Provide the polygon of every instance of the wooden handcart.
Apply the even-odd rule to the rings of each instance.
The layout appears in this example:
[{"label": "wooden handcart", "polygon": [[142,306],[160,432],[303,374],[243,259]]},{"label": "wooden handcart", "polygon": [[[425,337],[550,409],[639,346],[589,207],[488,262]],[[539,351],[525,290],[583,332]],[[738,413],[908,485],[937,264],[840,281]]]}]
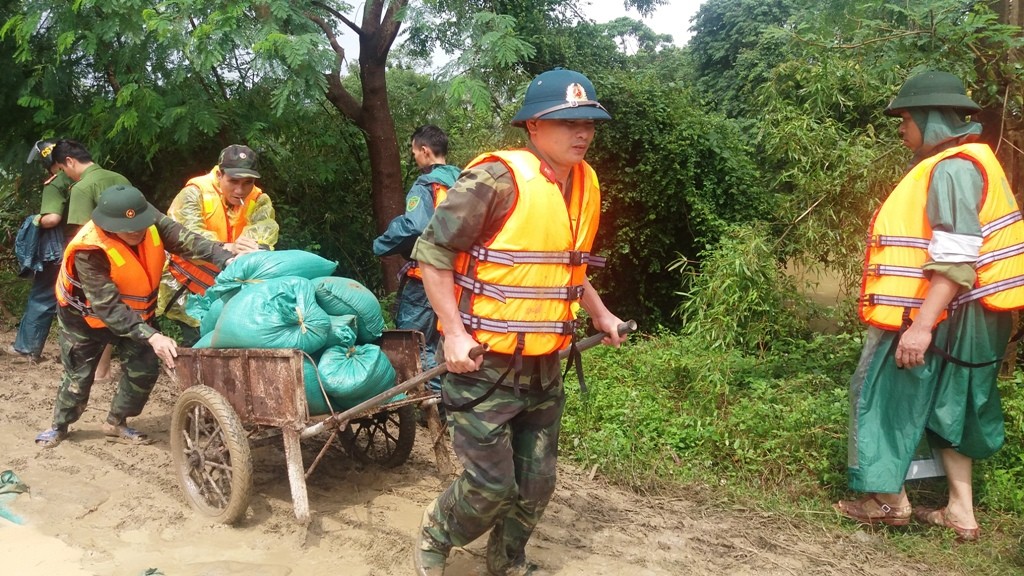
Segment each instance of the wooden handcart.
[{"label": "wooden handcart", "polygon": [[[306,481],[333,442],[338,440],[350,455],[360,461],[392,468],[405,462],[414,446],[417,425],[416,405],[422,406],[434,444],[435,456],[439,470],[446,474],[453,469],[437,414],[436,397],[425,385],[431,374],[420,372],[421,333],[394,329],[383,333],[380,345],[397,372],[396,387],[339,414],[309,417],[303,377],[303,352],[292,349],[178,349],[175,376],[182,393],[174,406],[170,431],[173,466],[190,506],[218,522],[232,524],[244,516],[252,489],[252,462],[250,448],[283,438],[287,469],[295,516],[302,523],[310,520]],[[308,469],[303,464],[300,440],[330,434],[323,447]],[[406,394],[399,400],[394,399],[399,392]]]}]

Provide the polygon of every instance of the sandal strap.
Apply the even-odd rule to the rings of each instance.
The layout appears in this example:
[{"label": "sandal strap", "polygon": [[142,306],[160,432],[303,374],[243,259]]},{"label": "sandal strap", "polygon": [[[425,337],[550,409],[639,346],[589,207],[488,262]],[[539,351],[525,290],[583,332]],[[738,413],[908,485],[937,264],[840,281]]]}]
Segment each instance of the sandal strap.
[{"label": "sandal strap", "polygon": [[[897,508],[886,503],[879,498],[878,498],[877,494],[872,494],[871,498],[883,513],[887,516],[894,513],[895,516],[899,517],[903,517],[903,511],[908,507],[904,506]],[[910,517],[910,512],[907,512],[907,517]]]}]

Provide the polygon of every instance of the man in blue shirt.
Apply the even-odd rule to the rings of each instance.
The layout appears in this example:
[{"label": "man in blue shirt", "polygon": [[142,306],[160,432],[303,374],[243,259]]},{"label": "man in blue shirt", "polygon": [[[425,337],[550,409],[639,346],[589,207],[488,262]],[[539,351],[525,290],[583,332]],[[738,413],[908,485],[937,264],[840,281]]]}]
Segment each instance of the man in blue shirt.
[{"label": "man in blue shirt", "polygon": [[[419,330],[425,337],[425,347],[421,355],[421,367],[425,370],[436,366],[435,354],[440,335],[437,329],[437,318],[427,299],[418,265],[411,257],[412,248],[433,215],[436,207],[443,199],[459,175],[460,168],[445,164],[448,148],[448,138],[444,131],[434,125],[425,125],[416,129],[411,138],[411,154],[421,173],[407,193],[405,213],[392,220],[383,234],[373,241],[373,251],[378,257],[400,254],[408,260],[401,272],[401,280],[398,292],[395,322],[398,329]],[[436,392],[440,392],[440,377],[429,381],[429,387]]]}]

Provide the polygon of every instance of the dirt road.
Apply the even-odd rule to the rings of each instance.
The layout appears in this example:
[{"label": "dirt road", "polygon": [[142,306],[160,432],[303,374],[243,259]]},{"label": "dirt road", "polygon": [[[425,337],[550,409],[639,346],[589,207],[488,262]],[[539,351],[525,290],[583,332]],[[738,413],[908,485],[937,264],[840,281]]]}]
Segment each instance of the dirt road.
[{"label": "dirt road", "polygon": [[[245,519],[235,528],[211,524],[188,508],[174,477],[167,435],[174,398],[169,384],[162,379],[145,413],[131,423],[155,437],[155,444],[135,447],[105,442],[100,430],[113,387],[97,387],[90,407],[67,441],[50,451],[35,447],[33,436],[48,425],[60,367],[52,360],[33,367],[0,355],[0,470],[12,469],[32,489],[8,504],[25,522],[20,526],[0,518],[0,556],[4,574],[23,576],[140,576],[149,573],[171,576],[278,576],[329,573],[351,576],[411,575],[411,537],[424,506],[444,487],[424,442],[418,443],[410,461],[395,471],[383,471],[360,465],[337,452],[325,459],[308,483],[313,521],[306,527],[293,521],[283,450],[275,446],[254,449],[255,493]],[[563,576],[729,574],[743,575],[868,574],[888,575],[939,574],[935,569],[905,561],[874,536],[831,533],[756,512],[729,509],[718,503],[641,497],[608,485],[571,467],[561,467],[558,491],[527,551],[546,574]],[[487,538],[453,552],[447,573],[451,576],[487,575],[481,552]],[[314,457],[319,445],[305,447],[307,462]],[[3,334],[0,341],[11,342],[12,334]]]}]

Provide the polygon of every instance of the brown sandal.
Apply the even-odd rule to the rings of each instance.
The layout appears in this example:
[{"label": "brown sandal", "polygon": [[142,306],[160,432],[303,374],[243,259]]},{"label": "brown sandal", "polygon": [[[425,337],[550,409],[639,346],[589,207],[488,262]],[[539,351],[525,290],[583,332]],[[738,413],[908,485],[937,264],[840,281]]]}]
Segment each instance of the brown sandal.
[{"label": "brown sandal", "polygon": [[[908,526],[912,513],[911,506],[897,507],[890,506],[879,499],[877,495],[871,494],[860,499],[849,501],[842,500],[833,505],[836,511],[845,516],[861,523],[871,525],[880,523],[892,526]],[[872,501],[877,509],[869,510],[865,505]]]},{"label": "brown sandal", "polygon": [[951,520],[946,507],[938,509],[922,507],[915,510],[913,516],[920,523],[932,526],[938,526],[951,529],[955,532],[958,541],[963,542],[973,542],[979,540],[981,531],[980,527],[970,528],[962,527]]}]

